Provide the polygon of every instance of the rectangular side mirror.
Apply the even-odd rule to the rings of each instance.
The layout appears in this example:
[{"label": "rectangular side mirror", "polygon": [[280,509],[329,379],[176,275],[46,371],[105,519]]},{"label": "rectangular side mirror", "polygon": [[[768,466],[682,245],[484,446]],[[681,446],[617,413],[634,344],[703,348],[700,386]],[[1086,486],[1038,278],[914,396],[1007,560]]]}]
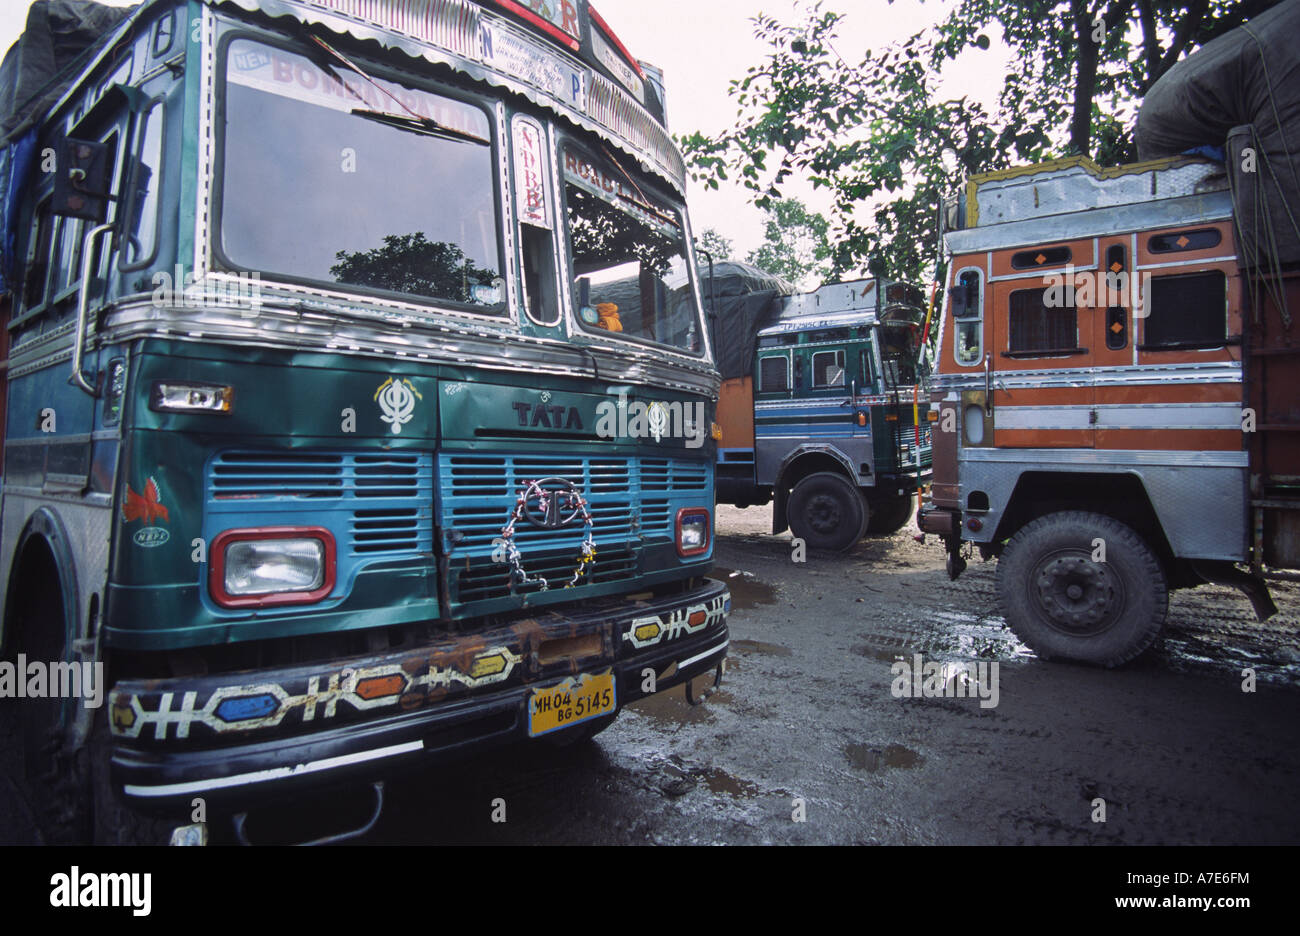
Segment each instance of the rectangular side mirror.
[{"label": "rectangular side mirror", "polygon": [[57,157],[55,182],[50,211],[56,215],[85,219],[97,224],[106,220],[111,184],[109,165],[109,145],[101,142],[65,138],[60,141]]}]

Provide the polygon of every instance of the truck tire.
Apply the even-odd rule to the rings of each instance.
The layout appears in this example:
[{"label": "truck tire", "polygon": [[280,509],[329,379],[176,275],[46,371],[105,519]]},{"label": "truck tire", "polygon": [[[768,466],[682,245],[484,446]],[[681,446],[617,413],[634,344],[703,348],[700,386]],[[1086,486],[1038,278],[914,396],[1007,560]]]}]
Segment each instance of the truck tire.
[{"label": "truck tire", "polygon": [[112,739],[108,721],[109,706],[105,705],[97,713],[89,745],[90,766],[93,802],[93,842],[97,845],[168,845],[172,829],[189,822],[189,818],[181,814],[166,818],[142,815],[127,806],[111,783],[110,764]]},{"label": "truck tire", "polygon": [[[33,813],[41,840],[47,844],[85,843],[91,840],[91,803],[86,750],[65,751],[61,709],[65,703],[79,704],[72,700],[43,698],[23,700],[20,705],[13,704],[21,750],[21,783]],[[14,595],[11,623],[18,636],[18,648],[31,660],[46,662],[74,660],[66,641],[65,615],[57,571],[47,553],[38,550],[24,558],[18,591]]]},{"label": "truck tire", "polygon": [[869,500],[869,517],[866,531],[868,535],[889,535],[904,527],[912,517],[914,505],[914,497],[910,495],[895,495],[891,497],[884,497]]},{"label": "truck tire", "polygon": [[868,520],[868,507],[859,490],[844,477],[832,472],[819,472],[802,479],[794,488],[789,501],[788,512],[789,524],[794,536],[802,539],[813,548],[840,551],[847,550],[861,539],[865,532]]},{"label": "truck tire", "polygon": [[[1111,668],[1138,657],[1154,643],[1163,628],[1167,614],[1168,594],[1164,570],[1150,547],[1133,529],[1113,518],[1091,512],[1069,511],[1049,514],[1027,524],[1009,540],[997,566],[997,588],[1002,611],[1010,627],[1040,658],[1081,662]],[[1094,551],[1104,543],[1104,562],[1093,562]]]}]

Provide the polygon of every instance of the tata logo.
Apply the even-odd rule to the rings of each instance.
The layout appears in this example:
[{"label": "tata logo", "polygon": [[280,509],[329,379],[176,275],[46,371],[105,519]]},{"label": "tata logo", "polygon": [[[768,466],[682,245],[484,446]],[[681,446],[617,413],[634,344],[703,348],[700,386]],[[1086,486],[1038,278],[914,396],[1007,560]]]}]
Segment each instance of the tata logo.
[{"label": "tata logo", "polygon": [[518,426],[530,428],[542,427],[554,429],[572,429],[583,430],[584,426],[578,408],[542,403],[535,404],[521,401],[511,404],[518,415]]},{"label": "tata logo", "polygon": [[532,526],[546,530],[560,529],[570,524],[583,512],[583,498],[576,486],[563,478],[551,477],[534,482],[528,487],[523,500],[523,516]]}]

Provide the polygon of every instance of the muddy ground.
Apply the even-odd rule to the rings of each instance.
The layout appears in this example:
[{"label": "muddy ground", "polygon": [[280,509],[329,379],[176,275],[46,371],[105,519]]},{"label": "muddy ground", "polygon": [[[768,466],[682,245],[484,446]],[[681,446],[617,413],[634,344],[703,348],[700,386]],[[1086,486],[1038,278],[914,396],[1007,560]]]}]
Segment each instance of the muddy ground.
[{"label": "muddy ground", "polygon": [[[1275,585],[1280,614],[1264,626],[1255,622],[1248,602],[1234,590],[1210,586],[1173,595],[1167,636],[1153,652],[1122,670],[1107,671],[1040,661],[1006,629],[996,610],[993,563],[975,562],[956,584],[948,581],[938,543],[918,544],[909,532],[863,542],[845,556],[809,552],[806,563],[793,563],[789,534],[768,536],[768,509],[719,508],[715,574],[732,587],[731,652],[724,687],[703,708],[688,707],[681,687],[628,706],[613,727],[585,746],[560,751],[534,744],[389,784],[388,808],[367,843],[1009,843],[1300,843],[1300,585]],[[930,661],[999,663],[998,705],[982,708],[979,698],[894,698],[892,664],[917,654]],[[16,813],[0,802],[0,841],[14,839]],[[254,819],[249,829],[270,840],[286,829]],[[320,806],[339,817],[362,804],[331,801]],[[1257,692],[1242,692],[1243,670],[1250,666],[1258,675]]]},{"label": "muddy ground", "polygon": [[[612,727],[580,751],[524,750],[465,765],[453,774],[395,785],[393,807],[368,840],[378,842],[710,843],[1300,843],[1300,585],[1282,582],[1273,589],[1281,614],[1262,626],[1236,590],[1210,586],[1175,593],[1163,645],[1123,670],[1107,671],[1040,661],[1007,630],[995,609],[994,564],[975,561],[956,583],[948,581],[938,543],[918,544],[910,531],[862,543],[847,555],[809,553],[805,564],[792,563],[789,535],[771,536],[767,508],[719,509],[715,573],[733,588],[732,645],[725,687],[700,709],[687,706],[682,688],[630,705]],[[998,707],[982,709],[977,698],[894,698],[891,665],[920,652],[927,661],[998,661]],[[1258,673],[1257,692],[1242,692],[1242,669]],[[506,801],[506,823],[493,823],[491,800]],[[1105,799],[1105,822],[1093,822],[1096,799]],[[794,821],[797,797],[804,803],[804,822]]]}]

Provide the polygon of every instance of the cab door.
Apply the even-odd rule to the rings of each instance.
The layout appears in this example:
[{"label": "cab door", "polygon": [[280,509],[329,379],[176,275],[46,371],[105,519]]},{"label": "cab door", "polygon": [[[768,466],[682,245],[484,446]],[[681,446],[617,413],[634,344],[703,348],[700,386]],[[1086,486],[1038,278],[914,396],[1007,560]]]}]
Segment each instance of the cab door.
[{"label": "cab door", "polygon": [[1092,448],[1095,442],[1094,390],[1092,372],[1097,316],[1095,291],[1086,288],[1097,267],[1095,240],[1082,240],[995,252],[986,320],[990,332],[985,350],[985,382],[992,398],[994,446],[1018,448]]}]

